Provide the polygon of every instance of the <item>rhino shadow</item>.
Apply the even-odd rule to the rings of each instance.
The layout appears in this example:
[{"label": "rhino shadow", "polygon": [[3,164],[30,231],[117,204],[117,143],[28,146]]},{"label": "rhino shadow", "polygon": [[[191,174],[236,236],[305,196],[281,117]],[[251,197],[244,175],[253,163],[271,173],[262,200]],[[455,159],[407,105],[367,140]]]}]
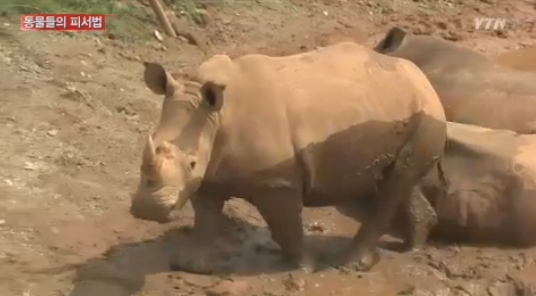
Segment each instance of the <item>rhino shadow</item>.
[{"label": "rhino shadow", "polygon": [[[145,284],[145,276],[170,272],[170,261],[180,248],[189,242],[190,228],[186,226],[176,229],[169,230],[156,239],[118,245],[111,247],[99,258],[93,258],[79,265],[73,283],[73,288],[69,296],[122,296],[133,295],[141,291]],[[270,240],[268,228],[255,226],[242,220],[241,224],[235,225],[236,229],[242,229],[225,238],[219,244],[223,249],[218,250],[218,261],[214,263],[214,271],[210,274],[192,276],[223,277],[234,275],[246,275],[269,274],[292,271],[280,263],[280,258],[277,247]],[[346,237],[323,235],[308,235],[306,243],[317,249],[329,250],[334,247],[349,243],[350,238]],[[193,274],[180,272],[182,278],[187,278]],[[174,289],[170,284],[169,290]]]},{"label": "rhino shadow", "polygon": [[[80,265],[77,271],[71,296],[112,296],[133,295],[145,285],[145,276],[170,271],[170,262],[177,251],[184,250],[188,247],[190,231],[186,226],[168,231],[156,239],[117,245],[111,248],[100,258],[94,258]],[[400,147],[407,137],[402,131],[413,128],[423,120],[428,120],[427,124],[441,126],[443,123],[418,113],[406,120],[386,122],[370,121],[358,124],[332,135],[322,142],[312,144],[303,149],[300,153],[313,153],[334,160],[330,163],[323,163],[322,169],[328,172],[350,172],[345,175],[326,174],[322,176],[330,181],[339,180],[340,184],[348,184],[358,179],[358,184],[364,188],[359,197],[363,198],[370,197],[374,192],[370,183],[379,181],[386,165],[392,162],[393,155],[378,154],[378,147]],[[279,263],[280,258],[277,245],[271,240],[269,230],[265,227],[254,226],[241,219],[227,219],[225,228],[227,232],[223,239],[216,242],[219,254],[212,275],[226,276],[231,275],[251,275],[284,272],[289,270]],[[339,246],[350,244],[353,233],[349,233],[347,237],[324,234],[306,234],[306,247],[319,252],[321,261],[325,253],[327,257]],[[282,162],[272,168],[258,173],[259,180],[285,178],[297,164],[294,158]],[[320,207],[327,206],[324,201],[312,199],[306,202],[307,207]],[[361,168],[352,168],[346,160],[349,156],[364,164]],[[343,153],[331,151],[335,147],[350,147]],[[235,172],[227,172],[231,175]]]}]

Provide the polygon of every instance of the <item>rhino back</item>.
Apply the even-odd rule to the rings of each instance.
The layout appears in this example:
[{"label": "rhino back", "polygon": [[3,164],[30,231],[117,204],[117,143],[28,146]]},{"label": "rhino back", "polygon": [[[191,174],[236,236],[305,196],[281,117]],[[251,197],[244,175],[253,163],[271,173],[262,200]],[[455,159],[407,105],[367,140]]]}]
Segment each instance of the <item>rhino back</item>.
[{"label": "rhino back", "polygon": [[[453,42],[431,36],[418,36],[409,34],[398,28],[394,28],[388,32],[383,40],[376,46],[375,50],[390,55],[410,60],[414,63],[425,73],[437,92],[445,109],[447,120],[455,122],[478,125],[496,129],[508,129],[525,134],[536,133],[536,115],[533,111],[536,107],[536,84],[534,84],[536,74],[520,71],[499,65],[493,60],[474,50],[460,46]],[[530,56],[530,52],[523,52],[524,56]],[[513,57],[505,57],[507,63]]]},{"label": "rhino back", "polygon": [[521,135],[505,130],[492,130],[475,126],[453,123],[448,123],[448,145],[442,163],[449,182],[448,196],[432,200],[440,221],[433,234],[436,238],[456,241],[514,243],[520,243],[527,239],[536,239],[536,220],[533,215],[536,210],[535,182],[536,178],[536,162],[527,156],[527,152],[536,157],[536,136]]},{"label": "rhino back", "polygon": [[[330,193],[341,197],[373,184],[386,165],[392,162],[398,151],[424,118],[438,122],[438,128],[444,130],[445,115],[440,102],[430,83],[415,65],[403,60],[380,55],[354,43],[343,43],[307,53],[284,57],[271,57],[259,55],[250,55],[234,60],[240,74],[227,87],[226,109],[222,125],[226,136],[225,144],[217,149],[222,151],[219,171],[229,177],[228,171],[236,172],[232,176],[254,174],[256,179],[305,179],[310,192]],[[438,130],[439,142],[442,133]]]},{"label": "rhino back", "polygon": [[410,60],[418,66],[425,74],[429,75],[435,73],[443,73],[461,70],[469,68],[474,69],[486,69],[494,66],[491,59],[480,53],[473,50],[443,39],[431,36],[423,36],[407,35],[401,45],[394,51],[388,54],[394,56]]},{"label": "rhino back", "polygon": [[454,72],[449,72],[432,74],[429,78],[439,95],[444,106],[449,121],[483,126],[496,129],[507,129],[524,134],[536,133],[536,113],[532,110],[536,110],[536,74],[499,67],[495,67],[485,71],[476,71],[472,69],[461,70]]}]

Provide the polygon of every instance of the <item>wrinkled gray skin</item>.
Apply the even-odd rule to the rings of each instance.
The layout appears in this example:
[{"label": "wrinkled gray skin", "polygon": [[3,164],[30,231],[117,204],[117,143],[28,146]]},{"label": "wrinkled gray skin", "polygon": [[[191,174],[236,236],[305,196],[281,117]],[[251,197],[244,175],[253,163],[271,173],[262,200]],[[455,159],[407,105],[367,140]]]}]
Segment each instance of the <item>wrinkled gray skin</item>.
[{"label": "wrinkled gray skin", "polygon": [[[448,144],[440,165],[428,173],[414,190],[414,194],[424,196],[433,207],[433,211],[437,214],[437,223],[431,228],[429,240],[451,243],[466,243],[484,245],[499,245],[524,248],[536,245],[536,135],[522,135],[506,130],[493,130],[471,125],[448,122]],[[391,234],[403,238],[407,237],[404,214],[402,210],[394,219],[390,230]],[[361,207],[365,211],[372,208],[374,203]]]},{"label": "wrinkled gray skin", "polygon": [[[416,230],[407,230],[411,233],[426,231],[414,209],[421,206],[424,199],[413,200],[410,193],[414,184],[435,165],[443,153],[446,137],[445,115],[439,99],[424,75],[412,63],[378,54],[351,42],[289,57],[270,57],[259,55],[247,55],[233,60],[223,55],[215,56],[201,65],[195,78],[183,84],[176,81],[160,64],[145,63],[145,83],[154,93],[165,96],[161,120],[153,135],[148,138],[143,157],[139,188],[132,198],[131,213],[137,218],[165,223],[175,220],[174,209],[179,209],[190,199],[195,211],[194,237],[199,244],[179,260],[177,267],[207,273],[211,260],[209,247],[221,221],[223,205],[231,197],[244,198],[253,204],[267,223],[274,241],[280,245],[284,261],[311,270],[314,262],[309,253],[303,250],[302,208],[335,205],[351,210],[355,200],[371,198],[379,202],[374,212],[365,220],[346,254],[357,270],[369,270],[379,259],[375,249],[380,236],[385,232],[396,210],[402,207],[409,222]],[[414,235],[413,244],[423,235]]]},{"label": "wrinkled gray skin", "polygon": [[393,27],[374,48],[377,52],[391,56],[407,59],[417,65],[429,79],[439,96],[444,107],[448,121],[476,125],[496,129],[507,129],[523,134],[532,134],[536,132],[536,73],[521,71],[500,65],[479,52],[458,45],[453,42],[432,36],[418,35],[412,35],[397,27]]}]

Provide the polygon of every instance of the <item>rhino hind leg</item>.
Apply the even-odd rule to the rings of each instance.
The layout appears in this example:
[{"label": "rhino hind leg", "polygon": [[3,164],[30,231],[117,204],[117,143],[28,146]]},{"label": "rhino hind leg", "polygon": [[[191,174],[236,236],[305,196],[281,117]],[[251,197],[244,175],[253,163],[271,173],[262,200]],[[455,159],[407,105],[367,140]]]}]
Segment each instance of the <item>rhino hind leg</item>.
[{"label": "rhino hind leg", "polygon": [[438,222],[436,211],[425,197],[420,189],[417,185],[413,190],[407,206],[403,206],[403,215],[406,222],[406,227],[404,227],[404,240],[406,249],[416,251],[425,247],[431,230]]},{"label": "rhino hind leg", "polygon": [[[375,197],[377,207],[372,215],[365,220],[354,238],[355,248],[350,254],[352,261],[352,268],[359,271],[369,271],[380,259],[376,249],[380,237],[388,231],[394,217],[401,206],[411,206],[412,190],[418,182],[437,162],[439,158],[443,153],[446,141],[446,124],[423,115],[418,126],[396,157],[394,162],[384,170],[383,179],[378,182],[378,191]],[[414,243],[419,239],[418,235]]]},{"label": "rhino hind leg", "polygon": [[170,269],[174,271],[181,271],[199,274],[211,274],[218,268],[216,257],[218,254],[214,248],[214,242],[218,234],[221,229],[220,225],[224,219],[223,210],[226,199],[216,195],[201,192],[198,196],[191,199],[195,217],[193,231],[184,244],[181,244],[170,264]]},{"label": "rhino hind leg", "polygon": [[373,213],[364,220],[353,240],[354,242],[350,249],[343,257],[343,261],[351,261],[347,263],[356,271],[369,271],[381,260],[376,248],[379,240],[382,235],[387,232],[392,219],[396,213],[399,205],[410,199],[412,188],[409,177],[396,173],[392,167],[385,174],[384,179],[380,182],[376,199],[376,207]]}]

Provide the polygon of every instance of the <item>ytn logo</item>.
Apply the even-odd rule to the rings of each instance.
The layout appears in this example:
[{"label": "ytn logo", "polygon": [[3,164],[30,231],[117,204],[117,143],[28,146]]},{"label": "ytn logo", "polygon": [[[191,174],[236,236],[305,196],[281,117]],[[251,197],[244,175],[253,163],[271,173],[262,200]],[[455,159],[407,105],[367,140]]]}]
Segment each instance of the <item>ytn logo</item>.
[{"label": "ytn logo", "polygon": [[484,17],[480,18],[474,18],[474,26],[476,30],[491,30],[495,31],[516,30],[520,30],[527,29],[530,31],[534,31],[536,28],[536,19],[518,19],[496,18],[489,18]]},{"label": "ytn logo", "polygon": [[506,29],[507,21],[507,19],[503,18],[475,18],[474,21],[475,29],[478,30],[492,30],[497,31],[501,30],[502,31]]}]

